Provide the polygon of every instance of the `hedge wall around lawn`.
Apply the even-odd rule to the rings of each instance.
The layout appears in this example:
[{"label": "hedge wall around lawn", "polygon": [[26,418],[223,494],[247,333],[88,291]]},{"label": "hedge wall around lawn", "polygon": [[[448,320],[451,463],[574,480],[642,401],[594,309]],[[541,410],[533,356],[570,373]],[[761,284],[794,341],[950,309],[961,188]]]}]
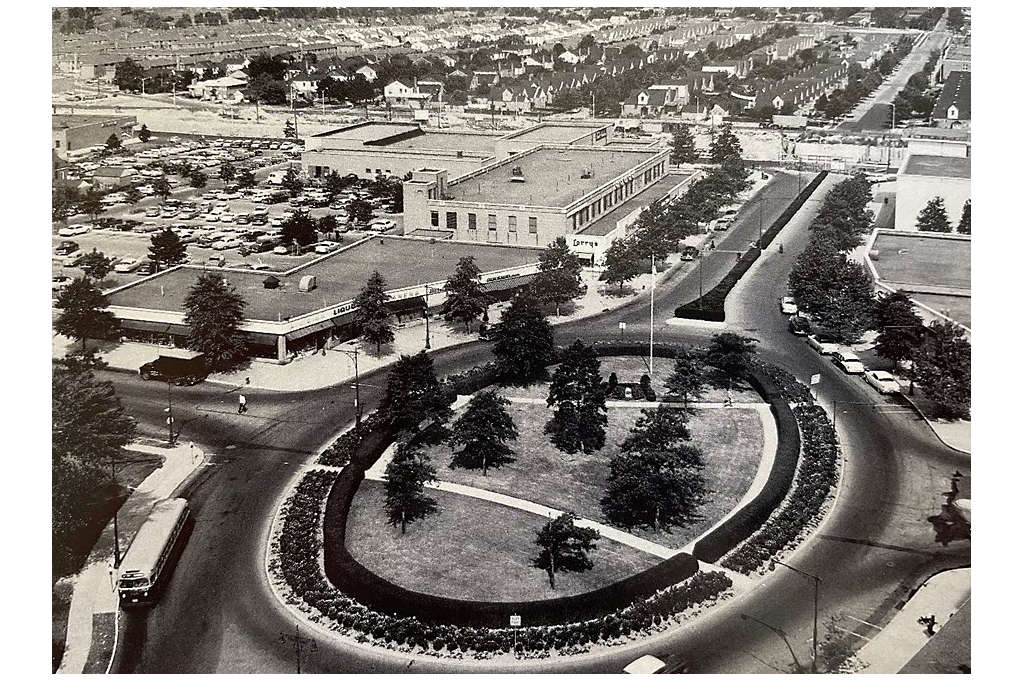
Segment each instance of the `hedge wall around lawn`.
[{"label": "hedge wall around lawn", "polygon": [[758,569],[770,558],[795,543],[803,532],[822,517],[825,503],[838,478],[837,470],[839,450],[834,428],[823,408],[810,404],[798,404],[792,410],[800,429],[802,441],[802,457],[792,492],[783,505],[760,530],[728,556],[721,564],[725,567],[748,574]]},{"label": "hedge wall around lawn", "polygon": [[778,507],[792,486],[800,451],[801,438],[795,417],[787,401],[781,397],[778,387],[771,378],[755,368],[749,372],[747,378],[757,391],[770,405],[778,430],[778,444],[771,470],[763,488],[757,495],[726,521],[695,543],[693,555],[702,562],[714,563],[758,530]]},{"label": "hedge wall around lawn", "polygon": [[355,633],[360,641],[372,640],[382,646],[457,658],[467,655],[481,658],[515,649],[522,656],[535,658],[547,655],[552,651],[569,654],[585,652],[593,644],[658,629],[693,607],[715,600],[732,586],[731,580],[722,572],[700,572],[681,583],[598,618],[554,626],[527,625],[521,628],[480,628],[430,624],[413,617],[401,617],[372,610],[326,581],[318,559],[322,545],[319,532],[322,523],[321,508],[337,474],[329,469],[306,472],[284,507],[284,522],[278,546],[279,554],[271,563],[272,573],[281,577],[298,599],[321,614],[332,625]]},{"label": "hedge wall around lawn", "polygon": [[828,171],[821,171],[797,196],[786,208],[783,212],[757,240],[758,248],[751,248],[746,251],[722,280],[702,297],[675,308],[675,317],[682,318],[721,322],[726,320],[724,307],[727,296],[762,253],[762,249],[768,246],[828,175]]}]

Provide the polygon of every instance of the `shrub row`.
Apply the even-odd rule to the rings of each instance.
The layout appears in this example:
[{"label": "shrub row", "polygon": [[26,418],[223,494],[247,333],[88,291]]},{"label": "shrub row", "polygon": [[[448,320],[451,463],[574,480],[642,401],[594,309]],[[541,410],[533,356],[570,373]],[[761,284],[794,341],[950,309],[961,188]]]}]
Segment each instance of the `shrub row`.
[{"label": "shrub row", "polygon": [[778,512],[753,536],[723,561],[725,567],[748,574],[758,569],[770,558],[788,547],[797,540],[803,531],[819,520],[830,491],[837,481],[838,448],[835,431],[826,413],[819,405],[801,404],[794,407],[792,412],[799,426],[802,438],[802,457],[792,492]]},{"label": "shrub row", "polygon": [[[742,508],[695,544],[694,556],[701,561],[711,563],[715,562],[757,531],[779,506],[792,486],[799,458],[801,439],[797,421],[774,376],[762,371],[766,363],[760,363],[748,372],[747,379],[759,394],[769,403],[778,428],[778,444],[771,471],[761,491]],[[773,375],[786,374],[783,369],[774,368]]]},{"label": "shrub row", "polygon": [[724,305],[727,297],[731,291],[758,258],[761,252],[779,233],[828,175],[828,171],[821,171],[797,196],[771,225],[757,240],[758,248],[751,248],[746,251],[727,274],[723,280],[701,297],[676,308],[675,317],[711,321],[725,321]]},{"label": "shrub row", "polygon": [[766,376],[774,387],[775,394],[791,404],[800,403],[812,403],[813,399],[809,387],[798,380],[789,372],[773,364],[765,362],[755,358],[752,362],[753,365],[761,375]]},{"label": "shrub row", "polygon": [[298,599],[318,611],[332,624],[356,633],[359,639],[406,650],[460,657],[465,653],[478,657],[516,650],[525,655],[539,656],[551,651],[573,653],[585,651],[591,644],[614,640],[658,628],[693,607],[717,598],[731,588],[731,580],[722,572],[700,572],[684,582],[598,618],[552,626],[530,626],[517,629],[474,627],[429,623],[414,617],[402,617],[371,610],[329,583],[321,570],[318,557],[322,546],[318,530],[324,498],[332,485],[336,473],[322,470],[307,472],[284,508],[285,516],[279,545],[280,555],[276,564],[282,577]]}]

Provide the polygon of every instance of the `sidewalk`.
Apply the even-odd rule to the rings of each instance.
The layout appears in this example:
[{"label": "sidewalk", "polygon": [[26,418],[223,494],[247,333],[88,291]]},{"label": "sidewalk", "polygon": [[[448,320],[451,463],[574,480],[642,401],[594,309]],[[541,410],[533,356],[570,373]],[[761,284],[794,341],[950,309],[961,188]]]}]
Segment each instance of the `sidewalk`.
[{"label": "sidewalk", "polygon": [[896,674],[932,639],[926,633],[926,626],[918,622],[919,618],[932,616],[936,618],[935,633],[940,630],[970,598],[971,568],[946,571],[936,575],[925,582],[883,630],[857,652],[856,656],[865,666],[857,672],[873,674]]},{"label": "sidewalk", "polygon": [[[113,588],[114,578],[111,566],[114,542],[113,521],[110,522],[98,539],[84,567],[73,580],[74,585],[68,618],[66,643],[59,673],[78,674],[85,672],[106,672],[116,645],[118,598]],[[130,451],[162,455],[164,459],[161,467],[152,472],[130,495],[118,512],[119,540],[122,556],[155,503],[170,496],[174,491],[204,460],[204,454],[199,448],[187,443],[171,448],[134,443],[125,448]]]}]

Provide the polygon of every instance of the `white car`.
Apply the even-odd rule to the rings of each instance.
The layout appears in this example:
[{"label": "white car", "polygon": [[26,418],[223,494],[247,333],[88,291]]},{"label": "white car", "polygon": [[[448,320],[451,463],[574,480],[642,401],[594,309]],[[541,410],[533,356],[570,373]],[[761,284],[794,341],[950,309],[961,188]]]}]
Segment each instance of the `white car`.
[{"label": "white car", "polygon": [[839,350],[840,344],[823,336],[812,334],[807,337],[808,344],[817,352],[822,355],[831,355]]},{"label": "white car", "polygon": [[92,226],[87,224],[71,224],[64,228],[61,228],[58,232],[58,236],[65,237],[71,237],[85,234],[91,231]]},{"label": "white car", "polygon": [[137,269],[141,266],[141,259],[125,258],[118,261],[114,266],[114,271],[118,273],[130,273]]},{"label": "white car", "polygon": [[395,221],[387,219],[375,219],[369,225],[369,229],[383,232],[394,228],[396,225]]},{"label": "white car", "polygon": [[659,673],[667,667],[667,664],[655,656],[649,655],[644,655],[624,667],[623,672],[627,674],[641,674],[646,675]]},{"label": "white car", "polygon": [[783,314],[790,315],[794,315],[798,314],[799,310],[794,298],[791,296],[784,296],[779,299],[780,309]]},{"label": "white car", "polygon": [[323,241],[316,244],[314,248],[315,253],[320,254],[325,254],[330,253],[338,248],[341,244],[331,241]]},{"label": "white car", "polygon": [[204,217],[205,222],[214,223],[219,222],[220,218],[220,214],[212,212],[208,214]]},{"label": "white car", "polygon": [[882,370],[872,370],[865,372],[864,377],[866,382],[880,393],[885,394],[896,394],[901,392],[901,387],[898,381],[890,372]]},{"label": "white car", "polygon": [[62,257],[61,264],[65,267],[69,267],[77,265],[85,255],[83,251],[75,251]]},{"label": "white car", "polygon": [[865,370],[864,366],[857,355],[851,350],[845,349],[835,351],[832,355],[832,362],[847,374],[863,374]]},{"label": "white car", "polygon": [[228,238],[214,243],[212,247],[215,250],[220,251],[241,247],[241,241],[235,238]]},{"label": "white car", "polygon": [[285,255],[289,254],[289,249],[285,246],[277,246],[273,248],[272,253],[279,255]]}]

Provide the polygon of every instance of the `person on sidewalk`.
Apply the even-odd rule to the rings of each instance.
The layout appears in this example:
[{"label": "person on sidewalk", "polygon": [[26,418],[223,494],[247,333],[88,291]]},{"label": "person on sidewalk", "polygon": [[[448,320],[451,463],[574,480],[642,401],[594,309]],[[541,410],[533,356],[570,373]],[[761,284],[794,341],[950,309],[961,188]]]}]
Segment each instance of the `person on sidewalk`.
[{"label": "person on sidewalk", "polygon": [[243,394],[239,394],[238,414],[242,414],[247,412],[247,403],[246,398]]}]

